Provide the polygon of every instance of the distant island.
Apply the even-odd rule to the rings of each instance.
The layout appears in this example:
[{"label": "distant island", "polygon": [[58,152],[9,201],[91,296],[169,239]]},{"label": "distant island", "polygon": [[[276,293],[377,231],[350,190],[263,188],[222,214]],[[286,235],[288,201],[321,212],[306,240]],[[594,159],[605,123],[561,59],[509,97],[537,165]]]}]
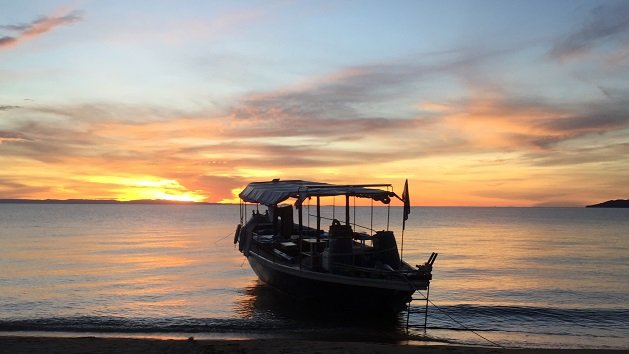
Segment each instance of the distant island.
[{"label": "distant island", "polygon": [[25,204],[137,204],[160,205],[214,205],[219,203],[181,201],[163,200],[136,200],[124,201],[112,200],[90,199],[67,199],[63,200],[55,199],[46,199],[42,200],[36,199],[0,199],[0,203]]},{"label": "distant island", "polygon": [[627,200],[623,199],[620,199],[616,200],[610,200],[602,203],[591,205],[585,206],[588,208],[629,208],[629,199]]}]

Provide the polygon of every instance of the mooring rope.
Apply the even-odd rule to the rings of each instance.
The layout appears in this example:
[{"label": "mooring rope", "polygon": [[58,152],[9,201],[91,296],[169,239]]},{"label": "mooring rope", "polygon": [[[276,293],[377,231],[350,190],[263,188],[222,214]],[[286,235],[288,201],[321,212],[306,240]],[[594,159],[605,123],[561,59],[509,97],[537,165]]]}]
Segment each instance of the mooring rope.
[{"label": "mooring rope", "polygon": [[214,242],[214,244],[216,244],[224,240],[231,235],[233,235],[233,232],[231,232],[227,234]]},{"label": "mooring rope", "polygon": [[443,309],[435,304],[433,301],[426,297],[418,290],[416,291],[421,295],[432,305],[446,316],[451,320],[456,323],[462,327],[466,330],[471,332],[481,338],[497,347],[504,349],[506,349],[506,347],[501,345],[496,342],[489,339],[481,335],[481,334],[474,330],[468,327],[464,324],[457,320],[449,314]]},{"label": "mooring rope", "polygon": [[[420,294],[424,298],[420,300],[425,300],[436,308],[449,318],[454,322],[458,324],[466,330],[467,330],[497,347],[504,349],[507,348],[483,336],[472,329],[468,327],[459,321],[455,319],[444,310],[438,306],[431,300],[429,299],[427,294],[425,295],[415,287],[405,274],[399,273],[399,274],[408,284],[411,290]],[[407,314],[407,332],[408,330],[408,320],[411,310],[412,294],[411,299],[408,303]],[[426,309],[425,316],[428,316],[427,307]],[[426,329],[425,325],[423,329]]]}]

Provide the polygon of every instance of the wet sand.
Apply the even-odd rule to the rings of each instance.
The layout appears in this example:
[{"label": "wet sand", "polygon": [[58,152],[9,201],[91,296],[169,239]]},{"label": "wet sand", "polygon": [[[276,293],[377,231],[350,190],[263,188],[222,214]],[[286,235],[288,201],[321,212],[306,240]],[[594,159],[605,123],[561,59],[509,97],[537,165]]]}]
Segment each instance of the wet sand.
[{"label": "wet sand", "polygon": [[475,354],[488,353],[497,354],[506,353],[533,354],[574,353],[587,354],[592,353],[629,354],[629,350],[573,349],[512,349],[477,347],[468,347],[448,345],[416,345],[350,342],[318,341],[271,339],[237,340],[171,340],[83,337],[72,338],[0,336],[0,354],[45,353],[59,353],[68,354],[89,353],[100,354],[117,353],[124,354],[175,353],[179,354],[196,353],[206,354],[213,353],[238,353],[243,354],[258,353],[306,354],[351,353],[362,354],[391,353],[395,354],[400,353],[462,354],[467,353]]}]

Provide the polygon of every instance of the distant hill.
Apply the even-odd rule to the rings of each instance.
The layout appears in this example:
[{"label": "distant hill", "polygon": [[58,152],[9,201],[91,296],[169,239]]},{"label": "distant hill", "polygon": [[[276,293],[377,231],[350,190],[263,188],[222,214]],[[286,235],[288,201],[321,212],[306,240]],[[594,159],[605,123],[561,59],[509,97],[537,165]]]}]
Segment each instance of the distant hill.
[{"label": "distant hill", "polygon": [[617,200],[610,200],[602,203],[591,205],[586,206],[586,207],[591,208],[629,208],[629,200],[619,199]]},{"label": "distant hill", "polygon": [[65,199],[67,200],[49,199],[42,200],[34,199],[0,199],[0,203],[27,204],[137,204],[160,205],[213,205],[218,203],[198,202],[173,201],[169,200],[136,200],[126,201],[91,199]]}]

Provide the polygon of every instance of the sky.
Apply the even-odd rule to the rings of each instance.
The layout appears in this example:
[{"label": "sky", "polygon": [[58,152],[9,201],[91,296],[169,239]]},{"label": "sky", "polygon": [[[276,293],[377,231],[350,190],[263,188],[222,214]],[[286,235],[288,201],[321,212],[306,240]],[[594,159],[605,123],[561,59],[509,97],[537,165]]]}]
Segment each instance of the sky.
[{"label": "sky", "polygon": [[392,183],[399,194],[408,177],[413,206],[581,206],[611,199],[628,198],[629,164],[629,1],[563,0],[335,1],[156,1],[140,0],[82,1],[26,0],[2,2],[0,14],[0,198],[57,199],[158,199],[230,202],[248,182],[274,179],[301,179],[335,183]]}]

